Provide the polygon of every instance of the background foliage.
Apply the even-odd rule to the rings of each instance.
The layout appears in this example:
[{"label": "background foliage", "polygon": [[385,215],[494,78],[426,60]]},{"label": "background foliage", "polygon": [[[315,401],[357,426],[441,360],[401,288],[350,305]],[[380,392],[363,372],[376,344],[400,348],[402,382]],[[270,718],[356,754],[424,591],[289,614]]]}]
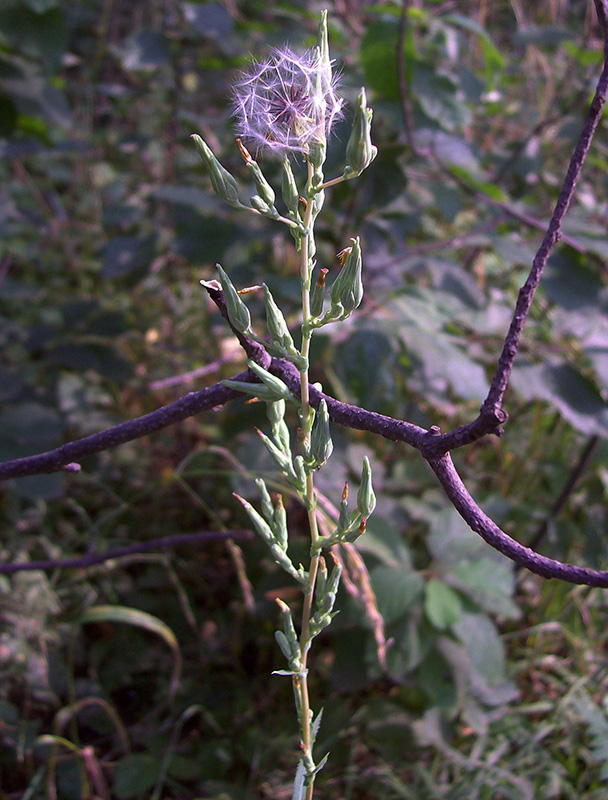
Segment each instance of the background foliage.
[{"label": "background foliage", "polygon": [[[188,134],[201,131],[233,173],[246,180],[230,128],[230,79],[239,67],[271,45],[313,43],[319,7],[313,2],[233,3],[8,0],[0,10],[0,454],[3,460],[44,450],[154,409],[184,392],[240,371],[242,354],[199,286],[220,259],[241,286],[266,280],[285,308],[297,308],[296,259],[281,230],[235,214],[214,198]],[[346,326],[319,334],[313,352],[315,376],[333,396],[424,425],[453,426],[477,414],[516,297],[562,180],[601,61],[601,44],[589,5],[573,2],[492,2],[420,2],[409,9],[406,37],[399,41],[401,8],[391,3],[330,4],[331,42],[351,104],[361,84],[368,86],[379,157],[358,183],[336,188],[319,232],[320,260],[336,269],[335,253],[359,233],[364,247],[365,304]],[[391,643],[387,675],[379,667],[369,596],[340,595],[341,611],[316,658],[312,693],[326,706],[319,747],[333,753],[317,789],[320,798],[605,798],[608,773],[605,646],[608,609],[603,591],[546,582],[515,570],[462,524],[415,453],[368,436],[335,430],[332,470],[319,473],[318,485],[334,502],[364,453],[372,460],[380,503],[359,545]],[[289,683],[269,674],[281,664],[272,633],[278,622],[274,597],[292,598],[293,589],[268,560],[262,544],[250,541],[239,550],[220,543],[128,557],[87,569],[22,572],[0,579],[0,797],[290,797],[295,735]],[[606,564],[608,334],[606,146],[599,132],[566,225],[567,240],[554,258],[529,322],[507,403],[511,419],[501,442],[485,440],[461,455],[459,467],[482,505],[518,540],[528,544],[540,533],[546,553],[597,567]],[[7,483],[0,493],[3,561],[61,558],[181,533],[246,526],[230,492],[254,498],[253,477],[277,478],[250,429],[265,417],[255,404],[238,403],[84,461],[81,474],[37,476]],[[591,459],[563,509],[553,506],[585,450]],[[404,122],[396,53],[404,58],[410,119]],[[328,157],[338,170],[348,133],[348,117]],[[208,366],[189,380],[166,380]],[[288,508],[293,531],[302,512]]]}]

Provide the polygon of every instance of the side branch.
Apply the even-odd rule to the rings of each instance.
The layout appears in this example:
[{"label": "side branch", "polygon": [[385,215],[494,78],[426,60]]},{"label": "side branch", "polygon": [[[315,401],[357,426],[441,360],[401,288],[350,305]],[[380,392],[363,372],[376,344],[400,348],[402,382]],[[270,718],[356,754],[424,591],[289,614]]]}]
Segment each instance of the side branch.
[{"label": "side branch", "polygon": [[247,530],[235,530],[228,531],[208,531],[163,537],[118,548],[101,553],[91,552],[81,556],[69,558],[62,560],[40,560],[24,562],[15,562],[0,564],[0,575],[10,575],[18,572],[39,570],[46,571],[61,569],[83,569],[116,559],[138,554],[192,544],[239,539],[252,539],[254,534]]},{"label": "side branch", "polygon": [[429,462],[451,502],[470,528],[476,532],[489,544],[519,565],[545,578],[557,578],[571,583],[608,588],[608,572],[590,569],[568,564],[543,556],[514,540],[486,515],[472,498],[457,472],[449,454],[445,454],[438,460]]},{"label": "side branch", "polygon": [[[40,454],[0,463],[0,481],[37,474],[54,472],[63,469],[82,458],[114,447],[157,431],[199,413],[222,405],[241,394],[218,383],[201,391],[187,394],[176,401],[155,411],[111,428],[63,445],[53,450]],[[234,376],[233,380],[250,381],[255,377],[247,371]]]},{"label": "side branch", "polygon": [[604,66],[580,136],[572,157],[551,219],[546,233],[533,261],[532,268],[524,285],[520,290],[513,316],[498,363],[497,369],[487,397],[482,407],[482,414],[501,412],[505,393],[509,382],[522,331],[543,272],[553,249],[561,237],[561,226],[570,204],[595,132],[601,118],[608,91],[608,58],[605,51]]}]

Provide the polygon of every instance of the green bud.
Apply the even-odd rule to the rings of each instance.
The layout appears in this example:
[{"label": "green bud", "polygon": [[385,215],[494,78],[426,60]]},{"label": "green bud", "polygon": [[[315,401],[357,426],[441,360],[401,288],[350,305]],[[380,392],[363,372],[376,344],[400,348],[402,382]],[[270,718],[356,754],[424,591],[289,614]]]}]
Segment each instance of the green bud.
[{"label": "green bud", "polygon": [[325,282],[326,276],[329,270],[325,268],[321,268],[319,275],[311,293],[310,308],[311,317],[320,317],[323,312],[323,307],[326,294],[326,286]]},{"label": "green bud", "polygon": [[332,570],[332,572],[327,582],[326,590],[321,602],[319,605],[319,612],[325,615],[329,615],[332,613],[342,572],[342,566],[337,563]]},{"label": "green bud", "polygon": [[357,496],[357,507],[363,519],[367,520],[374,510],[376,505],[376,499],[372,484],[372,473],[368,457],[364,457],[361,478],[361,484]]},{"label": "green bud", "polygon": [[288,657],[290,668],[296,671],[301,668],[301,652],[290,609],[281,599],[276,599],[282,614],[284,635],[289,645],[290,653],[290,657]]},{"label": "green bud", "polygon": [[285,408],[285,400],[278,400],[278,401],[267,403],[267,415],[272,427],[272,434],[276,443],[285,454],[291,456],[291,439],[289,429],[284,420]]},{"label": "green bud", "polygon": [[311,182],[313,190],[323,183],[323,177],[322,168],[326,158],[326,153],[327,149],[324,137],[322,141],[321,139],[312,140],[307,144],[308,149],[307,158],[314,168],[314,174]]},{"label": "green bud", "polygon": [[283,502],[282,496],[278,494],[273,519],[273,527],[279,546],[286,551],[288,539],[287,518]]},{"label": "green bud", "polygon": [[216,264],[219,273],[219,277],[226,303],[229,319],[234,328],[241,333],[246,334],[251,333],[251,319],[249,311],[247,307],[240,297],[234,285],[231,281],[228,275],[223,269],[220,264]]},{"label": "green bud", "polygon": [[346,165],[343,177],[347,179],[356,177],[362,173],[371,163],[377,155],[377,148],[371,143],[371,126],[373,111],[366,106],[366,95],[363,87],[358,97],[351,135],[346,150]]},{"label": "green bud", "polygon": [[330,85],[332,80],[332,65],[329,53],[328,31],[327,20],[327,10],[321,11],[321,17],[318,29],[317,41],[317,45],[319,52],[319,59],[324,78],[327,85]]},{"label": "green bud", "polygon": [[191,138],[193,139],[200,155],[206,167],[210,177],[213,189],[217,196],[231,205],[235,207],[242,207],[238,197],[238,187],[234,178],[220,163],[204,140],[198,134],[192,134]]},{"label": "green bud", "polygon": [[344,532],[350,527],[350,515],[348,511],[348,506],[349,486],[347,481],[345,483],[341,499],[339,517],[337,528],[337,532]]},{"label": "green bud", "polygon": [[313,468],[317,469],[324,465],[330,457],[333,450],[333,443],[330,435],[329,422],[329,417],[326,400],[322,400],[316,413],[311,433],[310,448],[310,463]]},{"label": "green bud", "polygon": [[269,526],[263,518],[251,504],[237,494],[233,493],[234,497],[241,503],[259,535],[271,546],[275,541],[275,537],[274,534]]},{"label": "green bud", "polygon": [[261,496],[262,512],[267,523],[272,526],[274,514],[274,508],[268,491],[264,481],[258,477],[255,481]]},{"label": "green bud", "polygon": [[271,439],[258,429],[254,427],[254,430],[262,441],[272,459],[280,470],[288,477],[294,479],[297,477],[294,471],[290,456],[274,444]]},{"label": "green bud", "polygon": [[285,383],[278,378],[270,373],[252,360],[248,359],[246,362],[249,368],[275,396],[274,399],[277,400],[284,399],[293,401],[294,399]]},{"label": "green bud", "polygon": [[351,240],[354,244],[343,252],[347,254],[345,263],[341,271],[331,287],[330,295],[333,309],[339,305],[343,308],[340,318],[345,319],[359,306],[363,297],[363,288],[361,276],[362,263],[359,237]]},{"label": "green bud", "polygon": [[273,208],[275,201],[275,195],[274,191],[264,176],[260,167],[250,154],[243,144],[241,140],[237,138],[237,143],[242,156],[248,169],[253,176],[260,199],[265,203],[267,207]]},{"label": "green bud", "polygon": [[264,292],[264,299],[268,331],[277,344],[289,351],[295,351],[295,346],[293,340],[282,312],[275,302],[269,289],[266,284],[262,284]]},{"label": "green bud", "polygon": [[286,406],[284,400],[278,400],[276,401],[267,403],[267,416],[273,428],[284,421]]},{"label": "green bud", "polygon": [[293,465],[296,477],[292,482],[299,493],[302,497],[306,494],[306,473],[303,456],[299,455],[294,458]]},{"label": "green bud", "polygon": [[287,157],[283,160],[282,173],[282,179],[281,188],[283,200],[288,210],[295,219],[300,219],[299,208],[300,201],[298,189],[294,174],[289,160]]},{"label": "green bud", "polygon": [[275,207],[267,204],[260,196],[256,195],[250,198],[250,205],[259,213],[271,219],[278,219],[280,215]]},{"label": "green bud", "polygon": [[320,556],[318,567],[317,578],[315,586],[315,599],[318,605],[321,603],[326,590],[328,572],[326,563],[324,558]]}]

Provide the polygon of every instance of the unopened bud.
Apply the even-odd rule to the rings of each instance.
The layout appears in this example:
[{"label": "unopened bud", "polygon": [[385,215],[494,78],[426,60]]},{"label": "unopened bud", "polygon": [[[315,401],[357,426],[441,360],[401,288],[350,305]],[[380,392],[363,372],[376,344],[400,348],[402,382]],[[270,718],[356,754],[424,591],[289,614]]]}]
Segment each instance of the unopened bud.
[{"label": "unopened bud", "polygon": [[238,187],[234,178],[220,163],[204,140],[198,134],[192,134],[191,138],[193,139],[200,155],[208,171],[214,191],[218,197],[235,207],[241,206],[238,196]]},{"label": "unopened bud", "polygon": [[275,193],[263,174],[259,164],[255,161],[242,143],[241,139],[237,138],[237,144],[247,167],[253,176],[260,199],[271,209],[274,207],[275,199]]},{"label": "unopened bud", "polygon": [[326,283],[325,285],[326,276],[329,270],[325,268],[321,268],[319,275],[311,293],[310,310],[311,316],[316,317],[320,317],[323,312],[323,308],[326,292]]},{"label": "unopened bud", "polygon": [[322,400],[316,413],[311,433],[310,448],[310,458],[311,464],[316,470],[324,465],[330,457],[333,450],[333,443],[330,435],[329,424],[329,417],[326,400]]},{"label": "unopened bud", "polygon": [[285,158],[283,161],[282,172],[282,179],[281,188],[283,200],[289,212],[295,217],[299,218],[299,209],[300,199],[297,185],[293,171],[289,159]]},{"label": "unopened bud", "polygon": [[363,288],[361,276],[362,265],[361,258],[360,241],[358,237],[352,240],[352,247],[347,249],[347,256],[346,261],[341,271],[331,287],[330,295],[333,307],[342,306],[340,317],[345,318],[360,305],[363,295]]},{"label": "unopened bud", "polygon": [[351,135],[346,150],[346,164],[344,175],[346,179],[357,177],[368,167],[377,155],[377,148],[371,143],[371,126],[373,111],[366,106],[366,95],[363,87],[358,97]]},{"label": "unopened bud", "polygon": [[216,264],[219,273],[219,277],[225,299],[229,319],[234,328],[241,333],[249,333],[251,329],[251,318],[247,307],[240,297],[228,275],[223,269],[220,264]]},{"label": "unopened bud", "polygon": [[277,344],[289,350],[295,349],[293,340],[282,312],[275,302],[267,285],[263,283],[264,299],[268,331]]},{"label": "unopened bud", "polygon": [[360,513],[365,521],[374,511],[376,504],[376,499],[372,484],[372,473],[368,457],[364,457],[361,478],[361,484],[357,496],[357,506]]}]

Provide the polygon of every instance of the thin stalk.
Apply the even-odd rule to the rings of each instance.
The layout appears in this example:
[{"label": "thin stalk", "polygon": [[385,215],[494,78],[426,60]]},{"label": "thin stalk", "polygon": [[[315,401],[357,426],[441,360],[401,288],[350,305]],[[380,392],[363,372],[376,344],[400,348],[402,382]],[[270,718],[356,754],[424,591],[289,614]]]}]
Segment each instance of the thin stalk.
[{"label": "thin stalk", "polygon": [[[294,686],[300,697],[301,711],[301,741],[304,754],[312,762],[311,717],[307,675],[307,657],[310,644],[310,620],[319,560],[319,555],[313,555],[310,562],[308,588],[304,598],[301,629],[300,646],[302,669],[300,674],[294,677]],[[310,318],[310,292],[309,247],[312,234],[312,219],[313,199],[307,190],[308,202],[304,219],[306,234],[302,239],[300,269],[302,292],[302,332],[301,354],[308,361],[312,331],[305,328],[304,323]],[[300,371],[303,434],[302,441],[305,448],[309,446],[312,423],[311,418],[308,367]],[[312,473],[307,475],[305,498],[312,545],[318,540],[319,534],[314,505],[314,485]],[[314,788],[314,778],[307,787],[305,800],[312,800]],[[313,166],[308,162],[308,190],[313,176]]]}]

